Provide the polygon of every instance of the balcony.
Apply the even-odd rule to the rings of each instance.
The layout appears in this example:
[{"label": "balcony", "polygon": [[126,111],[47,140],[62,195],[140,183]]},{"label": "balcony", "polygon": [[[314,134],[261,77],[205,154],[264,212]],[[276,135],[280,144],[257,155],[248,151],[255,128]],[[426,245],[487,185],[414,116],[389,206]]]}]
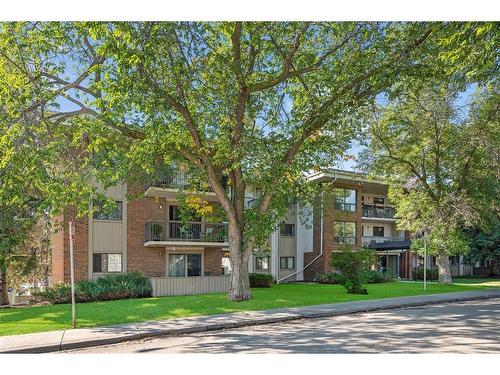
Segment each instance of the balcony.
[{"label": "balcony", "polygon": [[362,238],[362,242],[364,246],[369,245],[373,243],[381,243],[394,242],[403,241],[406,239],[403,237],[393,237],[373,236],[363,236]]},{"label": "balcony", "polygon": [[188,222],[174,221],[150,221],[145,226],[145,242],[146,246],[151,246],[180,244],[202,244],[215,246],[227,243],[227,223]]},{"label": "balcony", "polygon": [[215,194],[209,185],[195,178],[190,174],[186,172],[176,171],[172,171],[172,172],[151,183],[151,184],[145,186],[145,196],[154,197],[163,197],[173,199],[177,197],[179,190],[187,190],[192,192],[203,193],[214,200],[215,198]]},{"label": "balcony", "polygon": [[171,174],[163,176],[159,179],[148,186],[149,187],[156,187],[168,189],[174,189],[178,190],[183,189],[187,189],[199,191],[205,191],[209,192],[213,190],[207,185],[203,184],[195,179],[188,173],[183,172],[179,171],[173,171]]},{"label": "balcony", "polygon": [[409,249],[410,245],[410,241],[405,239],[404,237],[394,237],[372,236],[362,236],[362,245],[365,247],[369,247],[376,250],[406,249]]},{"label": "balcony", "polygon": [[348,212],[356,212],[356,203],[349,203],[345,202],[335,201],[334,204],[334,209]]},{"label": "balcony", "polygon": [[365,218],[369,218],[386,219],[395,220],[394,217],[395,211],[393,207],[387,206],[369,205],[363,204],[363,210],[362,217]]}]

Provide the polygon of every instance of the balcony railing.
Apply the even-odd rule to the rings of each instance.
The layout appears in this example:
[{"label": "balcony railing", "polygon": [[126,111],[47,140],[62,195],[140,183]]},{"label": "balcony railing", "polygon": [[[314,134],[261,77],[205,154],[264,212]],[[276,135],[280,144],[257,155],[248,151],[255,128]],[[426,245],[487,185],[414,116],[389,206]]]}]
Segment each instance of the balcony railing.
[{"label": "balcony railing", "polygon": [[145,227],[145,242],[156,241],[185,241],[208,242],[227,242],[227,223],[186,222],[176,221],[149,221]]},{"label": "balcony railing", "polygon": [[403,237],[392,237],[386,236],[388,237],[380,236],[363,236],[362,238],[362,242],[363,246],[367,246],[371,244],[377,243],[381,243],[396,242],[403,241],[406,239]]},{"label": "balcony railing", "polygon": [[354,236],[334,236],[334,243],[339,244],[343,244],[354,245],[356,242],[356,237]]},{"label": "balcony railing", "polygon": [[194,190],[199,191],[211,192],[212,190],[208,185],[194,179],[193,176],[188,173],[178,171],[174,171],[172,174],[166,175],[162,177],[158,180],[152,183],[150,186],[173,189],[190,189]]},{"label": "balcony railing", "polygon": [[364,217],[373,218],[377,218],[394,219],[394,215],[395,211],[393,207],[383,206],[369,205],[365,205],[364,203],[363,208],[363,212],[362,216]]},{"label": "balcony railing", "polygon": [[334,209],[348,212],[355,212],[356,210],[356,203],[351,203],[335,201],[334,204]]}]

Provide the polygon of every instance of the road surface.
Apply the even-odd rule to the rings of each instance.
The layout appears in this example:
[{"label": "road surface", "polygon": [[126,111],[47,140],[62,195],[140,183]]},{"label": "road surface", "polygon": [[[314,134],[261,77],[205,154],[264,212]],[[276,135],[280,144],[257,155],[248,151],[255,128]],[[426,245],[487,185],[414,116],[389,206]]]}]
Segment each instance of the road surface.
[{"label": "road surface", "polygon": [[488,300],[410,308],[316,319],[306,319],[277,324],[248,327],[186,335],[175,337],[153,338],[105,346],[68,351],[65,353],[500,353],[500,298]]}]

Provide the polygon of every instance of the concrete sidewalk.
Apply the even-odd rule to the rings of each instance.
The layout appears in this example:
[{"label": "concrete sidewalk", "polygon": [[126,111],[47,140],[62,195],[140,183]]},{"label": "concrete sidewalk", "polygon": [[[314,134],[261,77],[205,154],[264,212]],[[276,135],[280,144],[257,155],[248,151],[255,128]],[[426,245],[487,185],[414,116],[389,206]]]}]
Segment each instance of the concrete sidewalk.
[{"label": "concrete sidewalk", "polygon": [[172,336],[181,334],[208,331],[254,325],[268,324],[306,318],[314,318],[343,315],[372,311],[445,303],[493,298],[500,298],[500,289],[488,289],[489,290],[414,296],[320,305],[258,311],[240,312],[236,313],[194,317],[92,328],[56,331],[10,336],[0,336],[0,353],[37,353],[48,352],[108,344],[154,336]]}]

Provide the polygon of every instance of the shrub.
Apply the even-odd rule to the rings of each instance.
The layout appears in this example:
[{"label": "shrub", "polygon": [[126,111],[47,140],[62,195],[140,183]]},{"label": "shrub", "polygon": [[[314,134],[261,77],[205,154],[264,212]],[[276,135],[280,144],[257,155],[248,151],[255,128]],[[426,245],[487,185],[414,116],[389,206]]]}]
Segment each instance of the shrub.
[{"label": "shrub", "polygon": [[335,272],[332,272],[328,273],[317,273],[315,277],[315,279],[318,283],[323,284],[343,284],[343,278],[341,274]]},{"label": "shrub", "polygon": [[67,303],[70,299],[70,294],[71,292],[69,283],[59,282],[42,291],[34,293],[33,297],[35,301],[47,301],[51,302],[55,304]]},{"label": "shrub", "polygon": [[[83,280],[75,283],[75,300],[78,302],[83,302],[100,301],[122,299],[147,297],[151,296],[152,288],[149,279],[137,272],[132,272],[123,274],[109,275],[92,280]],[[71,291],[69,283],[58,283],[36,294],[35,298],[40,301],[47,301],[56,304],[71,302]]]},{"label": "shrub", "polygon": [[362,277],[364,282],[371,284],[372,283],[382,283],[394,281],[395,277],[391,272],[385,272],[369,270],[364,273]]},{"label": "shrub", "polygon": [[332,253],[331,265],[336,268],[339,269],[342,275],[342,285],[346,288],[348,293],[353,294],[368,294],[367,290],[363,285],[363,276],[370,268],[375,261],[376,255],[374,251],[369,249],[363,249],[356,251],[351,250],[349,246],[343,246],[340,252],[336,253]]},{"label": "shrub", "polygon": [[[436,267],[432,269],[427,269],[426,272],[426,279],[429,280],[437,280],[439,275],[439,271]],[[418,280],[423,280],[423,269],[424,268],[420,267],[414,269],[414,278]]]},{"label": "shrub", "polygon": [[267,274],[255,273],[250,273],[249,275],[250,283],[250,287],[263,288],[268,288],[272,287],[274,281],[272,275]]}]

